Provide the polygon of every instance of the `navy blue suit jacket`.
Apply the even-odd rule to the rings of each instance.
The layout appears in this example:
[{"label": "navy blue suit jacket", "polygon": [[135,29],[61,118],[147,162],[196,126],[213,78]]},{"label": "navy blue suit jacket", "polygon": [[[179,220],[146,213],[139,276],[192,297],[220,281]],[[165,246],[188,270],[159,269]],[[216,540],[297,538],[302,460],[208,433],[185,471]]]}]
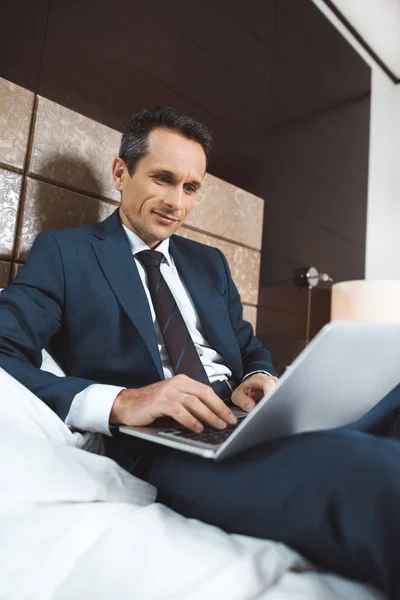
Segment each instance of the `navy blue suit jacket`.
[{"label": "navy blue suit jacket", "polygon": [[[161,381],[164,377],[149,305],[117,211],[103,222],[76,228],[43,233],[36,238],[25,265],[11,285],[0,294],[0,365],[65,419],[75,395],[93,383],[103,383],[135,388]],[[202,324],[205,336],[213,348],[220,353],[238,380],[251,371],[261,369],[275,374],[269,353],[254,335],[251,325],[243,320],[240,297],[231,276],[226,259],[219,250],[175,235],[170,239],[170,251],[179,273],[189,292]],[[61,378],[40,370],[41,350],[47,347],[68,376]]]}]

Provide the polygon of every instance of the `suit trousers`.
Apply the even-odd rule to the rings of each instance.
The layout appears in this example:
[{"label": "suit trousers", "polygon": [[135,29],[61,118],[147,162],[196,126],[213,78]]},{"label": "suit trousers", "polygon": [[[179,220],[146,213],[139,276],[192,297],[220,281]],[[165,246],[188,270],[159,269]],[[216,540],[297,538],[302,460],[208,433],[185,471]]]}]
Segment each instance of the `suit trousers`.
[{"label": "suit trousers", "polygon": [[300,434],[267,442],[239,455],[218,462],[148,443],[152,461],[146,479],[158,489],[157,500],[181,514],[219,527],[226,531],[279,541],[287,544],[318,565],[347,577],[373,584],[382,590],[391,598],[398,600],[400,596],[400,440],[398,411],[400,407],[400,385],[362,419],[353,425],[332,430]]}]

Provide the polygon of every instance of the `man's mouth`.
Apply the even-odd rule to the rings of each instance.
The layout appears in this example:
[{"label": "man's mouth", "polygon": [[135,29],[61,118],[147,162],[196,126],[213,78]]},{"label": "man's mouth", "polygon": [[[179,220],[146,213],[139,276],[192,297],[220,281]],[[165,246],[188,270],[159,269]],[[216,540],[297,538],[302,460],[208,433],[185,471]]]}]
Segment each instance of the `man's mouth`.
[{"label": "man's mouth", "polygon": [[169,223],[173,223],[178,221],[179,220],[159,211],[153,210],[152,212],[162,219],[164,222]]}]

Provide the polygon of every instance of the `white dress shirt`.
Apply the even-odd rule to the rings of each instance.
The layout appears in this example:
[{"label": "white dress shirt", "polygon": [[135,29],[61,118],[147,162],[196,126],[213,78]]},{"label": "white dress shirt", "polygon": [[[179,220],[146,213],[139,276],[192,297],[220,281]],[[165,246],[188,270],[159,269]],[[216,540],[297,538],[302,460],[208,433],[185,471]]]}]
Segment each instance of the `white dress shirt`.
[{"label": "white dress shirt", "polygon": [[[224,361],[223,357],[214,350],[204,336],[202,326],[193,303],[177,271],[172,257],[169,252],[169,239],[165,239],[156,249],[164,255],[160,265],[161,272],[173,295],[188,329],[205,370],[211,382],[231,377],[232,373]],[[68,426],[75,429],[104,433],[110,436],[109,417],[113,403],[119,392],[125,388],[112,385],[98,384],[93,384],[75,396],[65,421]],[[128,239],[149,304],[154,325],[156,331],[158,347],[160,354],[164,375],[166,379],[174,375],[173,370],[156,317],[147,283],[146,271],[142,264],[134,255],[150,248],[134,232],[123,226]]]}]

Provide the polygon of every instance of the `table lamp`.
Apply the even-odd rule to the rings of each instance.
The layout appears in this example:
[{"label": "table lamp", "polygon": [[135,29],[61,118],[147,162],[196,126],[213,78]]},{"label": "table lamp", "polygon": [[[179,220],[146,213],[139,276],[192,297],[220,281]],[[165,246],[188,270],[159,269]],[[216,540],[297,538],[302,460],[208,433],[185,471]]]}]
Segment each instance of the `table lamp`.
[{"label": "table lamp", "polygon": [[400,323],[400,280],[357,280],[335,283],[332,287],[331,316],[331,321],[340,320],[379,322]]}]

